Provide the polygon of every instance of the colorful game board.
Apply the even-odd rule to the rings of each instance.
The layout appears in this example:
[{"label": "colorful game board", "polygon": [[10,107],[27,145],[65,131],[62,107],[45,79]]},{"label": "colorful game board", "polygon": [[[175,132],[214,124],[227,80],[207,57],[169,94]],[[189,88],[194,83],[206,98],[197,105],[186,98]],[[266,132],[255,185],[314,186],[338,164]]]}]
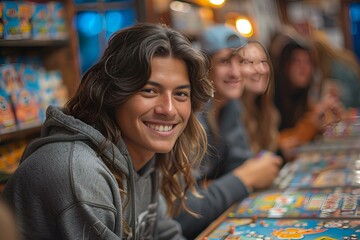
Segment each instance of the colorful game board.
[{"label": "colorful game board", "polygon": [[360,140],[360,136],[354,137],[356,136],[352,137],[348,137],[340,140],[338,139],[334,140],[324,139],[318,140],[302,146],[296,149],[297,153],[308,152],[332,152],[350,150],[358,150],[359,148]]},{"label": "colorful game board", "polygon": [[331,152],[311,152],[298,154],[297,159],[289,164],[293,171],[317,172],[333,166],[337,167],[346,168],[353,168],[353,165],[359,160],[360,154],[360,149],[356,150],[341,151]]},{"label": "colorful game board", "polygon": [[202,240],[206,239],[210,240],[223,239],[239,239],[243,240],[272,239],[295,239],[324,240],[355,239],[360,239],[360,220],[356,219],[332,220],[306,219],[259,219],[255,221],[252,219],[227,219],[220,223],[213,231],[209,231],[209,234],[203,237],[198,239]]},{"label": "colorful game board", "polygon": [[283,167],[274,183],[274,187],[279,189],[292,188],[320,188],[344,186],[360,186],[360,152],[355,150],[353,151],[340,151],[336,153],[328,154],[330,153],[303,153],[293,162],[289,163]]},{"label": "colorful game board", "polygon": [[267,218],[353,218],[360,218],[360,187],[340,187],[334,189],[330,188],[326,189],[313,189],[309,190],[303,189],[288,189],[285,191],[275,190],[254,194],[244,200],[231,211],[229,212],[228,217],[233,218],[260,217]]},{"label": "colorful game board", "polygon": [[357,170],[347,169],[328,169],[323,171],[315,172],[290,172],[286,175],[279,181],[277,186],[279,189],[292,188],[322,188],[344,186],[360,186],[360,183],[358,179],[360,179],[360,175]]}]

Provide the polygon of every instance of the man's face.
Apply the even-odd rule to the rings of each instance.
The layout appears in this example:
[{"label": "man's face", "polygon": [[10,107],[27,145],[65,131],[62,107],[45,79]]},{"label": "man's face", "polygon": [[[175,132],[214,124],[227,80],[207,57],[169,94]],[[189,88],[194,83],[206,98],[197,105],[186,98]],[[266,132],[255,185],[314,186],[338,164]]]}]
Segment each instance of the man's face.
[{"label": "man's face", "polygon": [[122,135],[136,168],[140,168],[156,153],[167,153],[171,151],[176,141],[185,128],[191,113],[190,82],[187,67],[184,61],[170,57],[154,57],[151,62],[151,70],[152,72],[147,84],[138,92],[133,95],[124,103],[117,108],[116,113],[116,118],[121,130]]}]

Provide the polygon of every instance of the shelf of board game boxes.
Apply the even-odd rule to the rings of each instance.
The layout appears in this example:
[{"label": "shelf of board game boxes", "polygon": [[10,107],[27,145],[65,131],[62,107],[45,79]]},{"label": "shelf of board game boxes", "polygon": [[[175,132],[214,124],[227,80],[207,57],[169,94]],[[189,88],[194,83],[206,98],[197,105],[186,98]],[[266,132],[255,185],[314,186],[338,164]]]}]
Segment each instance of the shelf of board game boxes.
[{"label": "shelf of board game boxes", "polygon": [[[68,39],[68,33],[65,15],[65,6],[63,2],[59,1],[29,2],[31,1],[0,1],[0,38],[8,40],[30,39],[37,40],[53,40]],[[39,44],[35,41],[30,41],[26,44]],[[2,42],[2,44],[11,45],[9,42]],[[45,41],[44,44],[48,44]],[[49,42],[48,42],[50,44],[54,44]]]},{"label": "shelf of board game boxes", "polygon": [[17,131],[36,127],[41,125],[45,118],[46,109],[49,105],[60,106],[64,105],[68,98],[68,91],[63,82],[61,72],[56,70],[47,71],[43,66],[40,59],[35,57],[29,58],[23,57],[14,62],[14,59],[4,59],[5,64],[0,65],[0,105],[1,109],[0,114],[0,140],[2,135]]},{"label": "shelf of board game boxes", "polygon": [[65,46],[69,44],[69,39],[53,40],[40,40],[26,39],[8,40],[0,39],[0,47],[7,47],[20,48],[18,47],[24,48],[43,47],[61,47]]},{"label": "shelf of board game boxes", "polygon": [[46,71],[39,58],[31,58],[19,57],[16,62],[11,62],[15,59],[0,59],[4,64],[0,64],[0,184],[4,182],[16,169],[25,146],[32,137],[39,135],[41,126],[45,118],[45,113],[48,106],[51,105],[62,107],[68,99],[68,92],[63,82],[61,73],[56,70]]}]

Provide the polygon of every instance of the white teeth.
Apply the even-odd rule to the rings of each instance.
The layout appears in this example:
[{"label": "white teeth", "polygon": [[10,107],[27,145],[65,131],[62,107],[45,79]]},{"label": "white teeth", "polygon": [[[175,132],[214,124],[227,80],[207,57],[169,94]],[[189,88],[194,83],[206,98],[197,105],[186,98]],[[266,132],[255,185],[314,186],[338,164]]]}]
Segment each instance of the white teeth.
[{"label": "white teeth", "polygon": [[161,125],[147,124],[147,126],[154,130],[161,132],[168,132],[168,131],[172,130],[173,126],[174,125]]}]

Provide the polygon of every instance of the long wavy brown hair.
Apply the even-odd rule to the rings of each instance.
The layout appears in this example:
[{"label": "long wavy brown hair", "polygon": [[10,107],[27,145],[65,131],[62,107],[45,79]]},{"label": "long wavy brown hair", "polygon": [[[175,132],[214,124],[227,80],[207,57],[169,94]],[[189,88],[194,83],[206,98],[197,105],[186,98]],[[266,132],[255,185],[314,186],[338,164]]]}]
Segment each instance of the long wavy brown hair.
[{"label": "long wavy brown hair", "polygon": [[[192,112],[186,127],[176,142],[172,151],[166,154],[158,154],[156,164],[162,175],[161,190],[168,204],[169,213],[174,216],[181,208],[188,210],[185,204],[185,193],[189,190],[194,190],[195,179],[192,174],[192,169],[198,166],[206,151],[207,143],[206,133],[196,117],[195,112],[200,111],[204,103],[208,102],[213,91],[211,83],[207,77],[210,61],[206,55],[192,46],[188,39],[178,32],[164,25],[145,23],[139,23],[133,26],[117,32],[110,38],[108,45],[100,61],[90,68],[85,74],[75,95],[66,105],[66,112],[99,130],[107,139],[98,150],[100,156],[105,157],[101,153],[110,142],[116,144],[121,137],[121,130],[116,121],[115,114],[115,109],[145,86],[151,75],[151,60],[155,57],[166,57],[170,56],[185,61],[188,70],[191,87],[191,102]],[[107,164],[117,179],[122,192],[124,174],[117,169],[114,164]],[[179,199],[179,206],[174,204],[174,199]]]},{"label": "long wavy brown hair", "polygon": [[264,94],[259,95],[254,99],[249,97],[249,91],[245,88],[240,101],[243,103],[244,110],[242,114],[243,121],[248,133],[251,148],[254,153],[257,153],[261,150],[269,150],[274,151],[277,149],[278,127],[280,119],[280,116],[274,104],[274,72],[270,56],[267,50],[263,44],[256,40],[251,40],[246,44],[254,44],[260,47],[266,55],[270,70],[269,83]]}]

